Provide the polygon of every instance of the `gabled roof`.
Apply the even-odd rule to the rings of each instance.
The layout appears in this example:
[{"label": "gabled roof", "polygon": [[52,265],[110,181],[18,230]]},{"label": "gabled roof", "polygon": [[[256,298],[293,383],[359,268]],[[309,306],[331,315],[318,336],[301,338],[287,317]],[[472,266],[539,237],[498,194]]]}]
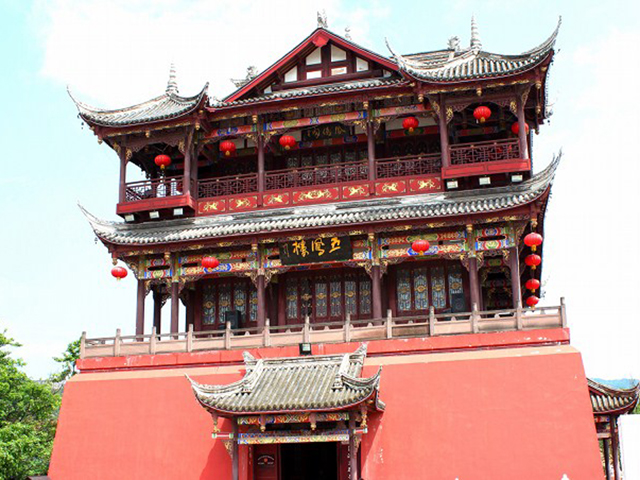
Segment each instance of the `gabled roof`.
[{"label": "gabled roof", "polygon": [[505,55],[487,52],[483,50],[474,20],[472,20],[472,35],[470,47],[464,50],[460,50],[451,45],[449,49],[408,55],[402,55],[395,53],[387,43],[390,50],[401,71],[409,77],[426,82],[445,83],[475,80],[508,76],[529,70],[543,63],[552,53],[561,23],[559,19],[556,29],[548,39],[538,46],[519,55]]},{"label": "gabled roof", "polygon": [[321,46],[326,44],[330,40],[344,48],[351,50],[364,58],[380,64],[392,71],[397,71],[398,67],[394,62],[383,56],[369,50],[322,27],[318,27],[305,39],[290,51],[260,74],[255,77],[237,90],[225,98],[223,102],[233,102],[239,100],[244,100],[246,95],[254,88],[267,80],[280,69],[293,62],[298,54],[310,47]]},{"label": "gabled roof", "polygon": [[617,388],[591,379],[587,379],[590,395],[591,402],[594,414],[624,414],[634,409],[638,402],[640,393],[640,383],[635,382],[635,386],[628,388]]},{"label": "gabled roof", "polygon": [[371,377],[367,378],[360,377],[366,353],[366,345],[362,345],[354,353],[341,355],[312,356],[264,359],[256,359],[248,353],[244,353],[246,372],[242,380],[226,385],[203,385],[189,378],[195,397],[204,408],[211,412],[224,415],[282,413],[339,410],[356,406],[370,399],[374,399],[376,407],[380,410],[384,409],[384,404],[377,399],[381,370]]},{"label": "gabled roof", "polygon": [[194,111],[204,103],[208,86],[208,82],[199,93],[190,97],[179,96],[173,64],[165,93],[148,101],[128,107],[113,110],[95,108],[78,101],[69,93],[77,108],[81,117],[89,124],[108,127],[121,127],[159,122],[181,117]]},{"label": "gabled roof", "polygon": [[453,191],[389,198],[378,198],[320,205],[315,205],[209,216],[133,224],[100,220],[80,206],[96,235],[106,243],[121,245],[147,245],[171,243],[218,238],[227,236],[265,233],[308,228],[344,226],[417,219],[427,219],[503,211],[531,203],[542,196],[550,188],[560,159],[558,155],[546,169],[521,184],[471,191]]}]

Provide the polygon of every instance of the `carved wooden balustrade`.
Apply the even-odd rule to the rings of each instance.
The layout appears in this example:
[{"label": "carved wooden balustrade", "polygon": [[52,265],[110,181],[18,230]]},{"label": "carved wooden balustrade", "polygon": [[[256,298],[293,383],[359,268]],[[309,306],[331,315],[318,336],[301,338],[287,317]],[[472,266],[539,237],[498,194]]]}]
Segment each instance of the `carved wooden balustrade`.
[{"label": "carved wooden balustrade", "polygon": [[408,317],[392,317],[390,310],[386,318],[351,321],[348,315],[345,322],[310,323],[308,317],[302,325],[270,326],[268,319],[265,326],[232,330],[228,321],[225,330],[194,332],[191,324],[188,332],[157,334],[154,329],[151,334],[142,335],[122,336],[119,329],[115,337],[87,339],[84,332],[81,341],[81,358],[186,352],[213,350],[243,349],[276,346],[291,346],[303,343],[328,343],[357,342],[398,338],[426,337],[554,328],[565,328],[567,324],[564,298],[559,306],[540,307],[533,310],[520,308],[495,311],[479,311],[475,308],[472,312],[456,314],[435,314],[432,307],[427,315]]},{"label": "carved wooden balustrade", "polygon": [[378,159],[376,162],[376,178],[381,179],[416,175],[439,174],[441,167],[441,156],[439,152],[435,154],[429,154],[400,157],[384,159]]},{"label": "carved wooden balustrade", "polygon": [[198,185],[198,198],[207,198],[256,192],[258,189],[258,176],[256,173],[201,180]]},{"label": "carved wooden balustrade", "polygon": [[[131,202],[148,199],[170,197],[180,196],[184,194],[184,176],[172,176],[170,177],[163,177],[155,179],[145,180],[127,183],[125,190],[125,202]],[[193,182],[192,187],[196,184]]]},{"label": "carved wooden balustrade", "polygon": [[368,166],[366,162],[354,162],[352,163],[344,163],[322,166],[314,166],[265,172],[265,190],[277,190],[301,187],[343,183],[368,179]]},{"label": "carved wooden balustrade", "polygon": [[520,158],[520,149],[518,139],[509,139],[503,140],[477,142],[466,144],[450,145],[450,156],[452,165],[461,165],[485,162],[491,162],[516,159]]}]

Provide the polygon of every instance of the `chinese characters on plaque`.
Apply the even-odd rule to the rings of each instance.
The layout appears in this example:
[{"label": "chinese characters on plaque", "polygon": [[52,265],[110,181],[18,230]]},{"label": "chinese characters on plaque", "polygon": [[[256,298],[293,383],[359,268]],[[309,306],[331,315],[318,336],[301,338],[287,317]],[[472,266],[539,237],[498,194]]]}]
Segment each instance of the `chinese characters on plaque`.
[{"label": "chinese characters on plaque", "polygon": [[319,237],[292,241],[280,243],[280,258],[283,265],[291,265],[322,262],[329,261],[340,261],[352,259],[352,248],[350,238],[347,236],[335,237]]}]

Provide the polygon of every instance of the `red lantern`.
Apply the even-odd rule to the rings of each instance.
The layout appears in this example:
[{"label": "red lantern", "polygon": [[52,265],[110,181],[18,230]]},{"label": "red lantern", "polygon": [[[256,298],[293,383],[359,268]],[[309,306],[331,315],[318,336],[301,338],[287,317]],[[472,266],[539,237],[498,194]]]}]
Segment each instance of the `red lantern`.
[{"label": "red lantern", "polygon": [[524,241],[525,245],[529,246],[533,252],[535,252],[537,247],[541,245],[543,240],[543,237],[539,234],[535,232],[532,232],[525,236]]},{"label": "red lantern", "polygon": [[530,278],[525,284],[525,288],[529,290],[533,293],[538,289],[540,288],[540,281],[534,278]]},{"label": "red lantern", "polygon": [[491,115],[491,111],[488,107],[484,106],[480,106],[476,107],[473,113],[474,118],[480,123],[484,123]]},{"label": "red lantern", "polygon": [[429,249],[430,245],[428,241],[424,239],[417,239],[412,243],[412,247],[411,248],[416,252],[421,255],[423,254]]},{"label": "red lantern", "polygon": [[214,269],[218,267],[220,263],[218,259],[214,257],[210,256],[205,256],[204,258],[203,256],[201,263],[203,268],[208,269]]},{"label": "red lantern", "polygon": [[168,166],[171,164],[171,159],[168,155],[162,154],[156,156],[154,160],[155,164],[161,168],[161,170],[163,170]]},{"label": "red lantern", "polygon": [[404,119],[402,124],[404,129],[411,133],[418,127],[419,123],[418,119],[415,117],[411,116]]},{"label": "red lantern", "polygon": [[[520,134],[519,133],[519,122],[515,122],[512,124],[511,131],[516,135]],[[530,130],[529,126],[526,122],[525,124],[525,130],[526,134],[529,134],[529,130]]]},{"label": "red lantern", "polygon": [[229,156],[236,152],[236,145],[231,141],[227,140],[220,142],[220,151],[222,151],[223,152],[225,156]]},{"label": "red lantern", "polygon": [[534,271],[538,265],[540,265],[541,261],[541,257],[539,255],[535,254],[531,254],[526,257],[525,258],[525,264],[533,269]]},{"label": "red lantern", "polygon": [[534,307],[539,303],[539,298],[533,294],[526,299],[526,303],[529,307],[533,308]]},{"label": "red lantern", "polygon": [[289,135],[282,135],[279,140],[280,145],[286,150],[288,150],[296,146],[296,141],[294,137]]},{"label": "red lantern", "polygon": [[116,278],[118,280],[120,280],[128,275],[128,273],[126,269],[120,266],[116,266],[112,268],[111,272],[112,276]]}]

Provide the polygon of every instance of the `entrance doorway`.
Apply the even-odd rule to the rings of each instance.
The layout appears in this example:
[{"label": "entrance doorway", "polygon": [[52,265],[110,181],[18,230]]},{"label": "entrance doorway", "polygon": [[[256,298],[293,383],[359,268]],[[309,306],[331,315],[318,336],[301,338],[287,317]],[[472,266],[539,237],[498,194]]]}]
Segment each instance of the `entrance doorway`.
[{"label": "entrance doorway", "polygon": [[280,480],[339,480],[338,455],[338,445],[332,442],[322,443],[280,444],[281,474]]}]

